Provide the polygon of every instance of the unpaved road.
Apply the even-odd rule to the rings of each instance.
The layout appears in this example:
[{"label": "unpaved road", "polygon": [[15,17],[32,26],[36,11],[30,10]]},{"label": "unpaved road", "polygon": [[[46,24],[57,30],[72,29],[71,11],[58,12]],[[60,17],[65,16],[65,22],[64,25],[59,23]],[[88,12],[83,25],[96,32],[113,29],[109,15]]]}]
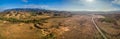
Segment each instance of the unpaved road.
[{"label": "unpaved road", "polygon": [[65,32],[64,34],[57,38],[60,39],[103,39],[99,32],[97,30],[95,26],[92,21],[91,22],[92,16],[90,15],[75,15],[71,17],[66,19],[64,22],[65,26],[69,27],[69,31]]},{"label": "unpaved road", "polygon": [[95,19],[95,15],[92,15],[92,19],[91,19],[93,23],[95,26],[95,27],[104,39],[107,39],[106,35],[102,32],[103,31],[99,28],[94,19]]}]

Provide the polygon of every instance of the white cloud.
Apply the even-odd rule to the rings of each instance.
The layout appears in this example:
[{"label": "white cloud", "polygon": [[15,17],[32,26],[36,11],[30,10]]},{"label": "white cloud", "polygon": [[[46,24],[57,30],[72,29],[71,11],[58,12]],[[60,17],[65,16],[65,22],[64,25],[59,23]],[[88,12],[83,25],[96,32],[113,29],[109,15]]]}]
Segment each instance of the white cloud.
[{"label": "white cloud", "polygon": [[89,3],[84,0],[72,0],[70,1],[72,2],[67,5],[63,5],[65,6],[58,7],[47,5],[41,5],[37,4],[39,5],[35,4],[32,4],[24,5],[24,8],[40,8],[54,10],[60,10],[73,11],[111,11],[120,10],[120,8],[116,7],[113,5],[111,4],[114,3],[120,4],[120,0],[115,0],[111,3],[106,2],[102,1],[99,1],[95,0],[95,1],[91,3],[92,2]]},{"label": "white cloud", "polygon": [[[106,2],[103,0],[97,0],[99,1],[95,0],[91,3],[92,2],[89,3],[84,0],[72,0],[74,4],[71,4],[67,7],[64,9],[63,7],[63,10],[74,11],[113,11],[120,10],[120,8],[113,5],[111,4],[113,3],[107,2]],[[120,4],[120,0],[119,0],[119,4]],[[117,1],[118,3],[118,0]],[[76,4],[78,5],[75,5]]]},{"label": "white cloud", "polygon": [[120,6],[120,0],[115,0],[113,1],[112,2],[112,3],[117,4],[119,4]]},{"label": "white cloud", "polygon": [[24,8],[48,8],[48,6],[46,5],[39,5],[31,4],[27,4],[29,5],[24,5]]},{"label": "white cloud", "polygon": [[21,0],[24,2],[28,2],[28,0]]},{"label": "white cloud", "polygon": [[39,8],[52,10],[60,10],[60,8],[56,8],[51,6],[45,5],[41,5],[37,4],[39,5],[35,4],[27,4],[29,5],[24,5],[23,8]]},{"label": "white cloud", "polygon": [[4,7],[0,7],[0,12],[4,10],[6,9]]}]

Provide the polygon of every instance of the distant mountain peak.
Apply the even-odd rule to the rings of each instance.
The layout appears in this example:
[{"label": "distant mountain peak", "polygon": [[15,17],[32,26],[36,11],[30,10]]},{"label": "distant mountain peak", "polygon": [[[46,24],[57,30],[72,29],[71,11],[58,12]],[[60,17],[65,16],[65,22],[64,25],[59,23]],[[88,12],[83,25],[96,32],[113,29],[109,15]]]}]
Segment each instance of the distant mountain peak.
[{"label": "distant mountain peak", "polygon": [[15,9],[10,9],[4,10],[4,12],[15,11],[36,11],[34,12],[39,11],[46,11],[46,9],[34,8],[13,8]]}]

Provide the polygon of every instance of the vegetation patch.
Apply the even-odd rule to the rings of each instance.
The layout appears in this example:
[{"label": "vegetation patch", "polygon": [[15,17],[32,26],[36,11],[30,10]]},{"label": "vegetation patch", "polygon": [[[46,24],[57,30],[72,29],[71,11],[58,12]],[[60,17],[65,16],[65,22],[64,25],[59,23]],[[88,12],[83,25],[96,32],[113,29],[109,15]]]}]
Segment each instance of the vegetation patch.
[{"label": "vegetation patch", "polygon": [[0,20],[7,21],[14,23],[21,23],[19,22],[28,23],[36,23],[43,22],[48,19],[50,18],[45,18],[37,20],[36,19],[28,20],[23,20],[12,18],[7,18],[1,17]]},{"label": "vegetation patch", "polygon": [[114,19],[107,17],[105,18],[101,18],[101,22],[113,23],[117,23],[116,22]]},{"label": "vegetation patch", "polygon": [[55,39],[56,37],[57,36],[53,33],[50,33],[50,34],[44,37],[43,39]]}]

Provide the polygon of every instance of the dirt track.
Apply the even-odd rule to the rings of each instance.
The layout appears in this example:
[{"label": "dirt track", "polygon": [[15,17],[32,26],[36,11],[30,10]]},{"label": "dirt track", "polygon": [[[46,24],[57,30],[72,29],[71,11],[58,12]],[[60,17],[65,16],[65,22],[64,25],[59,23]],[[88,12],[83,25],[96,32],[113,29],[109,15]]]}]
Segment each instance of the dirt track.
[{"label": "dirt track", "polygon": [[65,25],[65,26],[69,27],[69,31],[65,32],[64,34],[60,36],[61,37],[57,39],[102,39],[101,35],[99,33],[96,29],[94,25],[91,20],[91,16],[89,15],[74,15],[74,16],[66,19],[64,23]]}]

